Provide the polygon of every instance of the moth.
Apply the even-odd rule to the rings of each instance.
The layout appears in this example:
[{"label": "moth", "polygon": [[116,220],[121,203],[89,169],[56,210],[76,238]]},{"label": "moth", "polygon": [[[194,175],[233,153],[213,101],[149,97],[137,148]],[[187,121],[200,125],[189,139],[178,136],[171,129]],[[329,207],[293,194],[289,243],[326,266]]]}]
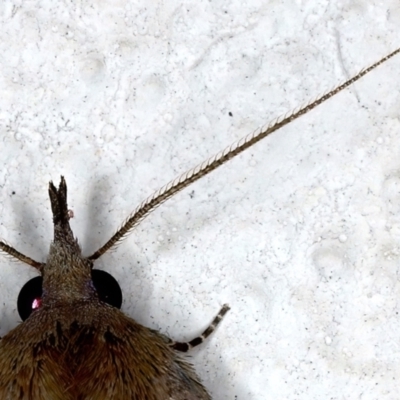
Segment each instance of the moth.
[{"label": "moth", "polygon": [[35,261],[4,242],[0,240],[0,249],[8,255],[37,269],[42,276],[35,283],[31,300],[27,308],[18,306],[23,322],[0,340],[0,399],[40,399],[87,400],[91,399],[182,400],[206,400],[211,398],[183,353],[200,344],[212,333],[228,311],[230,306],[224,305],[207,329],[198,337],[188,342],[177,342],[154,330],[142,326],[119,310],[123,298],[112,299],[109,286],[113,282],[104,284],[102,275],[93,268],[96,260],[113,247],[158,206],[182,190],[277,130],[312,110],[400,52],[399,48],[382,59],[309,104],[277,120],[265,128],[250,134],[163,187],[141,203],[107,242],[89,257],[84,257],[70,227],[69,221],[72,215],[67,206],[67,184],[62,176],[58,188],[50,181],[49,194],[53,217],[54,235],[46,262]]}]

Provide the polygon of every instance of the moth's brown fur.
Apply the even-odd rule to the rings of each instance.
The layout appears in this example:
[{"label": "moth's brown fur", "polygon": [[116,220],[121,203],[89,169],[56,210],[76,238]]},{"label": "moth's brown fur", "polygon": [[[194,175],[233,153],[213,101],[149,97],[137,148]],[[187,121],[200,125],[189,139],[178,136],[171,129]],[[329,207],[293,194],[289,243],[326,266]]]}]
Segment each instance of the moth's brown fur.
[{"label": "moth's brown fur", "polygon": [[61,305],[43,306],[27,320],[3,338],[0,344],[0,399],[57,399],[70,400],[134,399],[211,399],[199,381],[191,366],[181,358],[179,354],[168,346],[168,340],[158,333],[138,324],[118,310],[93,298]]}]

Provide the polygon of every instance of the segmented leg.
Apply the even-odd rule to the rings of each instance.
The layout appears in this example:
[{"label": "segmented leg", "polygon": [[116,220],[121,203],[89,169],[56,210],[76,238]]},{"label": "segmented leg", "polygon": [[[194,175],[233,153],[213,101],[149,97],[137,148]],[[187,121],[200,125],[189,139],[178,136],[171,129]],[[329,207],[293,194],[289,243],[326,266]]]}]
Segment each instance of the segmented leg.
[{"label": "segmented leg", "polygon": [[226,303],[220,310],[218,314],[204,332],[199,336],[195,338],[188,342],[180,342],[172,341],[170,344],[171,347],[178,351],[185,352],[200,344],[204,342],[204,341],[216,328],[230,308]]}]

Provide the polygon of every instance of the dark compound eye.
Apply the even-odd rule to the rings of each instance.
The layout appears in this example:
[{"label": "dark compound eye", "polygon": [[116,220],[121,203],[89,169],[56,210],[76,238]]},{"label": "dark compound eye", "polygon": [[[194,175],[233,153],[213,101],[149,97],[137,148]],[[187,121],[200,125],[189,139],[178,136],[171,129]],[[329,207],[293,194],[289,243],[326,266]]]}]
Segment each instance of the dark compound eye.
[{"label": "dark compound eye", "polygon": [[42,277],[41,276],[30,279],[23,287],[20,292],[18,297],[17,304],[18,312],[22,320],[25,321],[29,317],[33,310],[39,308],[41,304],[42,286]]},{"label": "dark compound eye", "polygon": [[100,300],[116,308],[120,309],[122,304],[122,292],[120,287],[118,283],[114,277],[105,271],[101,270],[92,269],[92,277],[93,283],[97,291]]},{"label": "dark compound eye", "polygon": [[[101,270],[92,269],[92,279],[100,300],[116,308],[120,309],[122,302],[122,292],[118,283],[113,276],[106,272]],[[24,322],[29,317],[32,312],[41,306],[42,286],[42,277],[40,276],[31,279],[23,286],[19,294],[17,302],[18,313]]]}]

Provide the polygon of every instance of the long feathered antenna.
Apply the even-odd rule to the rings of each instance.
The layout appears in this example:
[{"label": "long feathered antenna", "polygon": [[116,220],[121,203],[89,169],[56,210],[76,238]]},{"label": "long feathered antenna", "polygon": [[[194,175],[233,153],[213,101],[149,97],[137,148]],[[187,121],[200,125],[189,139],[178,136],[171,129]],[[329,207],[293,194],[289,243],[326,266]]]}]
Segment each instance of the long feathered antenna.
[{"label": "long feathered antenna", "polygon": [[210,158],[199,165],[183,174],[158,190],[145,200],[131,213],[123,224],[111,238],[99,249],[88,258],[93,261],[98,258],[124,238],[136,226],[156,208],[180,191],[206,175],[274,132],[310,111],[345,89],[382,64],[400,52],[400,47],[394,51],[369,67],[362,70],[355,76],[336,87],[327,93],[322,95],[312,102],[294,111],[287,115],[280,117],[267,126],[248,135],[233,144]]},{"label": "long feathered antenna", "polygon": [[21,253],[5,242],[4,241],[0,241],[0,250],[13,258],[31,266],[40,271],[42,268],[43,264],[34,260],[31,258]]}]

